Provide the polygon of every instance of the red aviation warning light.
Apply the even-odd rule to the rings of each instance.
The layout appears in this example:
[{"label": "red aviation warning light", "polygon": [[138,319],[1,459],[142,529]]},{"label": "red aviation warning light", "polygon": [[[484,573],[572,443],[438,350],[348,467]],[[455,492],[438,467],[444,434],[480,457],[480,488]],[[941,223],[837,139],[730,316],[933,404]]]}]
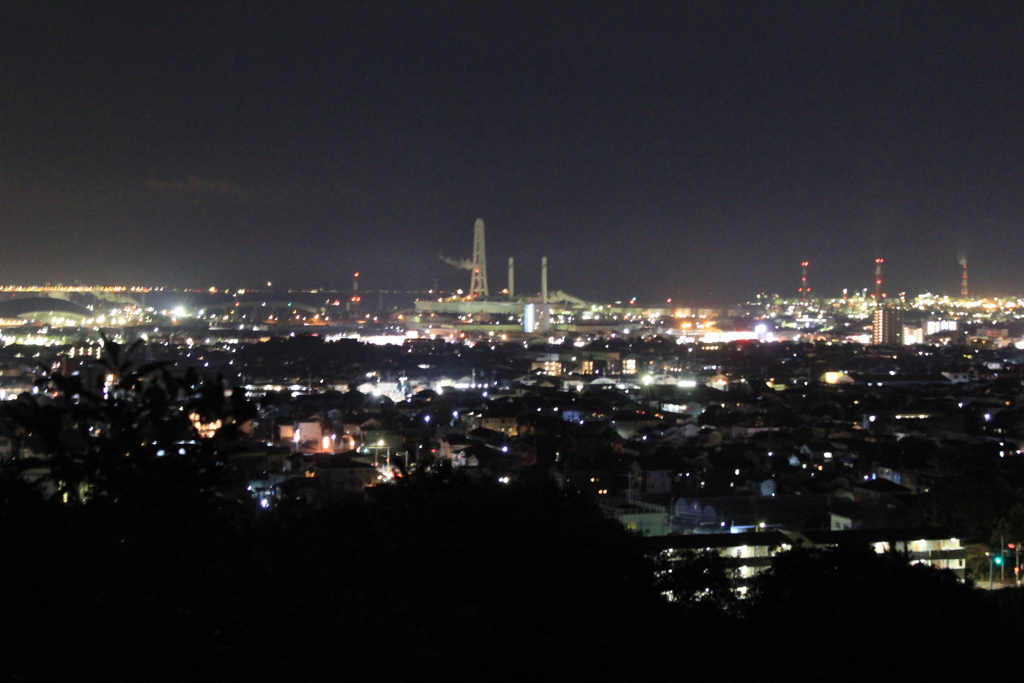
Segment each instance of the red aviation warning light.
[{"label": "red aviation warning light", "polygon": [[876,266],[875,271],[875,300],[877,301],[881,299],[882,271],[882,264],[885,260],[881,258],[876,258],[875,261]]}]

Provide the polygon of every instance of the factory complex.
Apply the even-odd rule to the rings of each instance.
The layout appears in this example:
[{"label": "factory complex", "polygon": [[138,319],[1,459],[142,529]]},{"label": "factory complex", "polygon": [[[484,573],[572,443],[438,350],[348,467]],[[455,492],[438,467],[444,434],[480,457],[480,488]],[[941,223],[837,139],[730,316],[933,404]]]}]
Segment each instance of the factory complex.
[{"label": "factory complex", "polygon": [[[260,289],[205,288],[180,290],[158,287],[0,286],[0,333],[5,343],[72,344],[107,330],[117,340],[147,339],[190,343],[201,340],[263,340],[300,333],[312,333],[330,339],[357,338],[373,343],[401,343],[409,339],[546,341],[660,334],[680,342],[713,344],[748,341],[818,341],[884,345],[961,342],[999,346],[1024,343],[1024,323],[1019,322],[1023,299],[973,299],[969,296],[967,260],[960,256],[960,298],[924,294],[911,299],[902,294],[890,297],[883,290],[883,258],[875,259],[873,289],[846,290],[835,300],[812,296],[808,261],[801,262],[796,297],[760,294],[752,300],[729,308],[702,308],[673,305],[672,300],[648,306],[631,299],[598,304],[549,286],[549,258],[541,256],[539,288],[517,286],[514,257],[508,257],[506,286],[493,294],[489,280],[484,219],[475,220],[471,259],[458,259],[439,254],[441,261],[470,273],[468,288],[446,293],[436,289],[404,292],[360,289],[360,273],[353,274],[351,288],[302,290]],[[558,282],[558,266],[550,264]]]}]

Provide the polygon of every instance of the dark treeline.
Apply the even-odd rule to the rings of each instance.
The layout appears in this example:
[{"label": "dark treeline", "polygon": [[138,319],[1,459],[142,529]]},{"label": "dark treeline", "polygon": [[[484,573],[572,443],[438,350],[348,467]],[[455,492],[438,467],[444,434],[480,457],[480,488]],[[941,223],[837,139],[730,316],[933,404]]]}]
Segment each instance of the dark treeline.
[{"label": "dark treeline", "polygon": [[33,680],[73,677],[86,672],[136,679],[177,680],[236,678],[315,680],[418,678],[429,673],[528,672],[542,664],[563,676],[579,671],[630,673],[637,657],[656,658],[664,609],[637,541],[603,517],[583,498],[563,496],[546,487],[500,487],[437,474],[379,491],[371,504],[261,511],[217,502],[126,506],[110,503],[75,505],[41,502],[19,480],[3,479],[3,527],[6,540],[2,610],[7,675]]},{"label": "dark treeline", "polygon": [[534,675],[604,679],[717,670],[734,674],[882,671],[895,656],[913,671],[965,671],[999,661],[1020,638],[1021,595],[1009,589],[990,594],[957,582],[953,575],[858,547],[783,553],[751,586],[748,598],[736,599],[727,568],[713,556],[698,555],[667,570],[643,554],[642,541],[607,519],[588,501],[541,485],[499,486],[441,471],[414,477],[374,493],[372,502],[320,508],[286,507],[269,511],[211,500],[68,504],[46,501],[19,479],[3,477],[0,510],[4,547],[2,599],[3,676],[12,680],[47,680],[81,677],[164,680],[395,680],[439,677],[503,679]]}]

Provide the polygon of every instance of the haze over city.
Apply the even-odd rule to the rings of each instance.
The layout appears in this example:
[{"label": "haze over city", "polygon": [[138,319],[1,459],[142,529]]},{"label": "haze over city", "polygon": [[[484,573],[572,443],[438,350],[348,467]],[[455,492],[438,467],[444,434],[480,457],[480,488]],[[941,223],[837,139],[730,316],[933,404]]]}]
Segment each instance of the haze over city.
[{"label": "haze over city", "polygon": [[358,270],[367,289],[462,288],[465,274],[436,260],[437,252],[468,258],[475,218],[487,220],[491,264],[516,256],[520,289],[539,289],[540,256],[549,256],[551,286],[593,300],[644,299],[720,305],[748,299],[760,291],[795,294],[801,261],[809,261],[814,291],[824,297],[871,286],[873,259],[885,257],[887,292],[957,294],[960,253],[971,260],[972,293],[982,296],[1024,293],[1024,276],[1009,257],[1020,235],[1024,86],[1021,82],[1023,5],[997,2],[573,3],[133,3],[94,5],[56,1],[4,3],[0,18],[0,230],[6,244],[0,265],[5,283],[112,283],[178,286],[345,286]]}]

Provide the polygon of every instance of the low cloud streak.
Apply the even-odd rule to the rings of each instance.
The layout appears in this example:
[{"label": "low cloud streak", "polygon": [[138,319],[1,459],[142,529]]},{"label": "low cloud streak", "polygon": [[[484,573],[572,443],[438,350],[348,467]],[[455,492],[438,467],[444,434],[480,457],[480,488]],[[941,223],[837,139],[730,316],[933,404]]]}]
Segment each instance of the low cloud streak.
[{"label": "low cloud streak", "polygon": [[248,193],[239,185],[232,180],[222,179],[209,179],[189,174],[185,179],[167,181],[151,178],[144,182],[145,187],[153,191],[164,194],[172,194],[188,196],[222,196],[229,197],[241,202],[248,201]]}]

